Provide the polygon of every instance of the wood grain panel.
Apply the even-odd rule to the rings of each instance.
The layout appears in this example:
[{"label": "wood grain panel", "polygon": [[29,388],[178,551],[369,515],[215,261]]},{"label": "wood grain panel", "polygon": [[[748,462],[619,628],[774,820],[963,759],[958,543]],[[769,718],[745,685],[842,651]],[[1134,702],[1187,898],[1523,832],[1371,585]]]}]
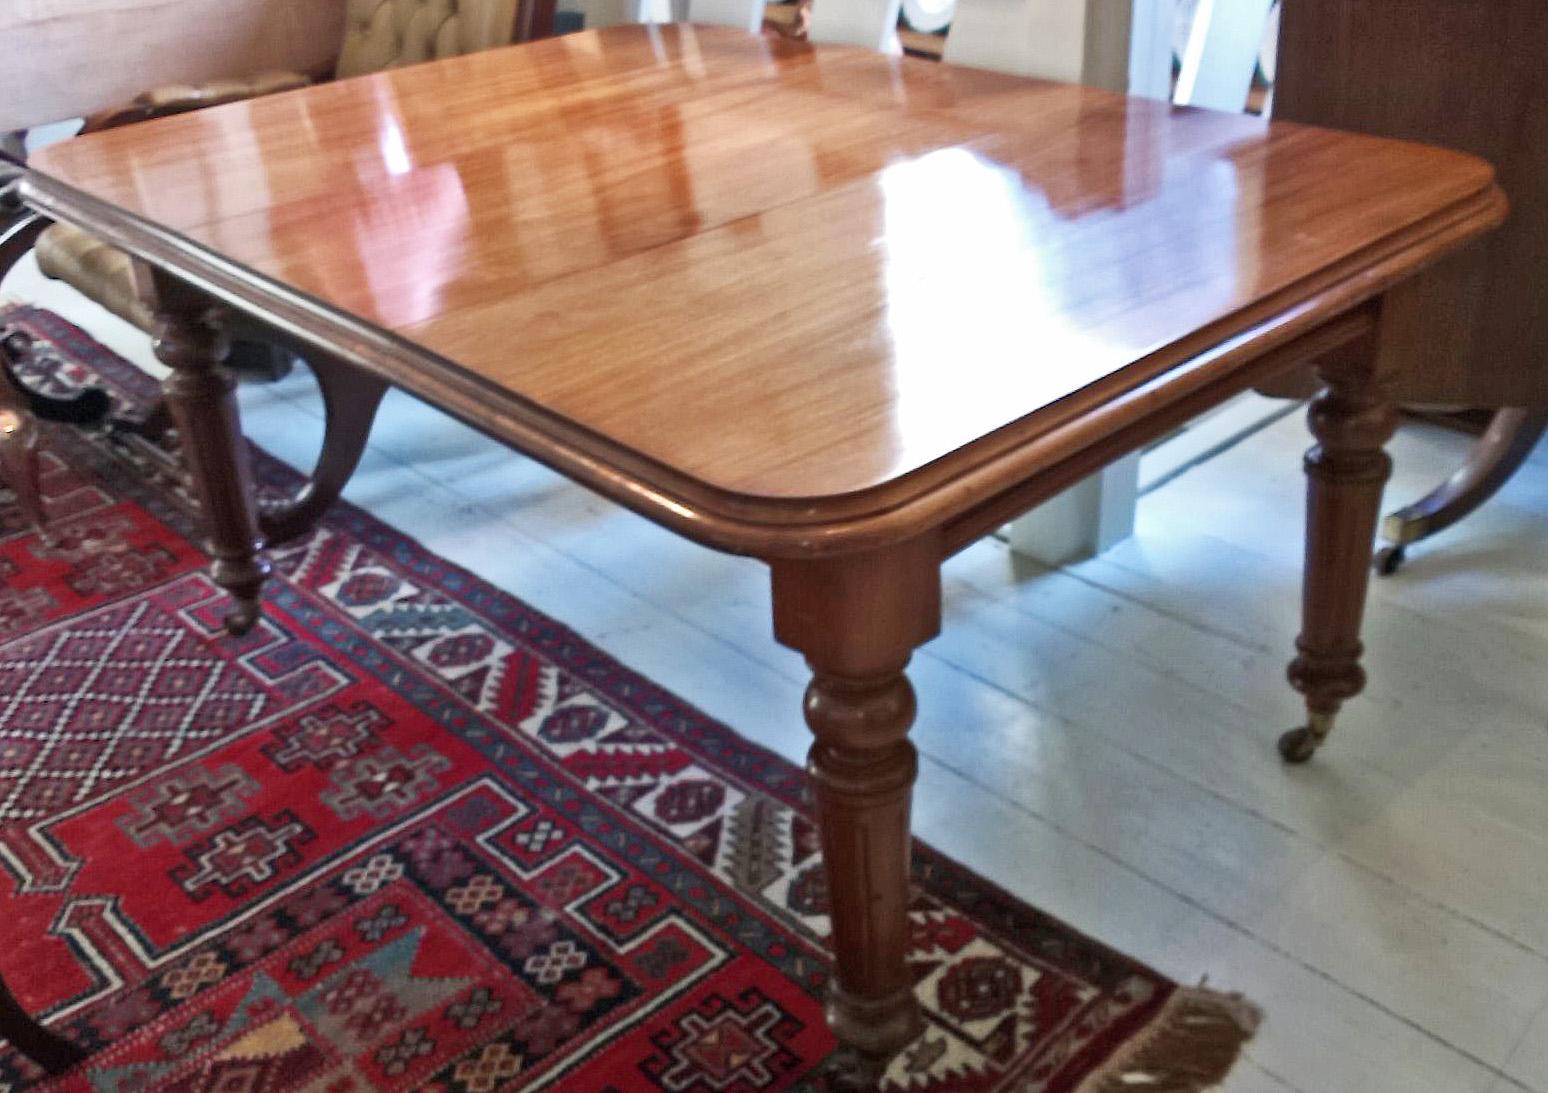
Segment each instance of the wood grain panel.
[{"label": "wood grain panel", "polygon": [[1297,0],[1284,6],[1274,107],[1277,116],[1345,129],[1449,145],[1493,161],[1513,209],[1504,227],[1419,279],[1392,303],[1401,313],[1390,349],[1411,363],[1396,392],[1404,399],[1486,406],[1548,404],[1548,294],[1543,273],[1548,246],[1548,85],[1542,78],[1542,51],[1548,40],[1548,6],[1533,0],[1463,3],[1456,0]]}]

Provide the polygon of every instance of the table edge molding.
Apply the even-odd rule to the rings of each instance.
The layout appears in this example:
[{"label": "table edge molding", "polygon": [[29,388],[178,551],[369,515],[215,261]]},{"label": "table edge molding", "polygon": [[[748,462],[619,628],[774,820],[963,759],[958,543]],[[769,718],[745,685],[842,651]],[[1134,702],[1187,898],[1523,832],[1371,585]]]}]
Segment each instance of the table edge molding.
[{"label": "table edge molding", "polygon": [[[727,552],[765,557],[807,557],[874,548],[952,524],[960,527],[973,512],[1018,490],[1030,506],[1069,482],[1072,461],[1093,469],[1123,453],[1101,439],[1142,408],[1148,412],[1174,403],[1268,355],[1378,295],[1391,285],[1504,220],[1505,195],[1492,183],[1321,271],[1153,352],[1109,377],[910,472],[860,492],[817,498],[776,498],[730,492],[651,460],[463,369],[444,357],[225,257],[191,239],[34,170],[7,166],[19,199],[45,216],[73,224],[190,284],[225,306],[253,316],[291,343],[322,350],[440,407],[475,428],[690,539]],[[1237,386],[1245,388],[1268,373],[1259,367]],[[1149,438],[1135,433],[1131,450]],[[1276,369],[1298,362],[1276,358]]]}]

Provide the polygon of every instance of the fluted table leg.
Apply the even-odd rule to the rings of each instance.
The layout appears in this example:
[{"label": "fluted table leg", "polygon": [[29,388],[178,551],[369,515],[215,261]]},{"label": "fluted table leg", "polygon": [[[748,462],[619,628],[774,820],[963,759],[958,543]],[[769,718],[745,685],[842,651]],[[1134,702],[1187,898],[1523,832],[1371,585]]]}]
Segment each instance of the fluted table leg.
[{"label": "fluted table leg", "polygon": [[1383,446],[1396,427],[1396,413],[1378,373],[1377,338],[1373,334],[1318,362],[1318,374],[1327,387],[1311,404],[1308,423],[1317,442],[1305,458],[1308,492],[1302,628],[1288,673],[1291,684],[1306,698],[1308,723],[1281,736],[1280,753],[1289,762],[1307,761],[1327,737],[1341,703],[1362,691],[1365,682],[1359,633],[1370,575],[1369,559],[1377,525],[1382,490],[1392,466]]},{"label": "fluted table leg", "polygon": [[179,434],[181,453],[202,512],[212,562],[212,579],[231,594],[236,603],[224,622],[233,635],[248,632],[258,619],[260,590],[270,571],[256,512],[247,449],[241,435],[235,396],[235,381],[222,364],[227,346],[225,337],[212,320],[209,302],[193,289],[161,273],[155,279],[158,304],[155,353],[172,371],[163,384],[166,400]]},{"label": "fluted table leg", "polygon": [[830,904],[835,967],[827,1004],[828,1026],[855,1055],[854,1085],[874,1083],[889,1059],[918,1033],[919,1016],[905,959],[908,937],[910,802],[917,765],[915,749],[906,737],[915,713],[914,693],[903,671],[913,649],[939,631],[939,551],[933,539],[851,557],[773,563],[775,629],[778,640],[806,654],[814,675],[805,697],[805,718],[815,737],[808,764],[815,791]]}]

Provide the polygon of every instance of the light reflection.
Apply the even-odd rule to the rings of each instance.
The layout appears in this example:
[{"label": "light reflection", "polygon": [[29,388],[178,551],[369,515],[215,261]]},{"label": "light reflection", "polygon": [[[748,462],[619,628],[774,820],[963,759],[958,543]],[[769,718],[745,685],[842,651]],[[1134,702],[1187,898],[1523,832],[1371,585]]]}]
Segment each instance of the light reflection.
[{"label": "light reflection", "polygon": [[376,156],[364,145],[353,159],[354,184],[342,190],[352,198],[336,214],[349,228],[318,242],[327,259],[316,266],[325,281],[363,281],[376,319],[393,328],[420,322],[440,311],[445,290],[464,268],[470,233],[470,207],[459,171],[451,162],[416,167],[407,143],[390,83],[380,81],[377,93]]},{"label": "light reflection", "polygon": [[[697,36],[691,24],[677,24],[676,28],[679,36],[680,62],[688,75],[696,81],[706,79],[708,75],[708,67]],[[765,59],[764,70],[772,72],[772,67],[768,62],[769,54],[767,45],[760,40],[762,47],[762,55]]]},{"label": "light reflection", "polygon": [[658,27],[656,19],[645,23],[646,36],[650,46],[652,56],[659,66],[669,62],[670,58],[659,25]]},{"label": "light reflection", "polygon": [[412,169],[402,130],[395,117],[387,116],[383,120],[379,135],[379,146],[384,166],[390,175],[407,175]]},{"label": "light reflection", "polygon": [[469,231],[469,206],[459,174],[452,164],[442,164],[371,183],[362,178],[361,193],[367,196],[351,213],[355,253],[378,315],[388,326],[399,327],[423,321],[441,311],[441,301],[448,284],[464,270]]},{"label": "light reflection", "polygon": [[982,402],[994,396],[979,384],[968,382],[966,372],[1016,356],[1026,365],[1001,379],[1020,390],[1049,371],[1039,365],[1088,356],[1101,349],[1100,334],[1070,321],[1066,309],[1055,302],[1066,274],[1046,235],[1054,216],[1043,193],[1027,189],[1020,175],[963,147],[952,147],[883,169],[878,179],[884,200],[884,281],[887,329],[893,349],[897,426],[902,437],[929,435],[931,422],[983,412]]},{"label": "light reflection", "polygon": [[[1134,171],[1126,159],[1110,161],[1116,185],[1094,185],[1077,143],[1069,156],[1046,146],[1023,171],[966,146],[947,148],[884,169],[877,178],[883,201],[881,252],[885,334],[891,342],[894,427],[902,462],[945,454],[927,447],[944,433],[981,435],[1010,422],[1009,410],[1050,404],[1185,335],[1232,300],[1244,269],[1254,268],[1257,243],[1256,202],[1243,203],[1237,168],[1228,155],[1166,158],[1162,170]],[[1033,176],[1054,191],[1079,177],[1081,193],[1110,193],[1104,202],[1052,203],[1045,189],[1028,184]],[[1126,152],[1154,157],[1153,135],[1131,125],[1126,134]]]}]

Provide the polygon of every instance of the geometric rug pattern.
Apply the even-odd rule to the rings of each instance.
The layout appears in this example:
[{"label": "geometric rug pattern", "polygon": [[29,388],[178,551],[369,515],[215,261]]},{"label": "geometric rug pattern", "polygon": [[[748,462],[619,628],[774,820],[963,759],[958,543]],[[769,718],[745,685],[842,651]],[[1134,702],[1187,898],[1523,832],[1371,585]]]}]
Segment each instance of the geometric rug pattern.
[{"label": "geometric rug pattern", "polygon": [[[44,484],[52,536],[40,539],[0,491],[0,918],[6,925],[0,971],[23,1003],[93,1053],[77,1071],[48,1082],[19,1054],[0,1046],[0,1090],[352,1093],[381,1090],[729,1093],[823,1089],[835,1049],[821,1016],[829,940],[825,886],[802,771],[741,739],[550,620],[345,504],[306,539],[275,550],[262,621],[240,640],[221,629],[225,597],[206,577],[187,500],[167,448],[142,438],[57,427],[44,438]],[[915,851],[910,960],[927,1026],[890,1069],[884,1088],[945,1093],[1069,1090],[1156,1014],[1176,988],[921,846]],[[56,354],[50,383],[102,381],[130,413],[149,404],[151,382],[54,315],[20,307],[4,314]],[[256,473],[268,488],[294,487],[293,473],[256,452]]]}]

